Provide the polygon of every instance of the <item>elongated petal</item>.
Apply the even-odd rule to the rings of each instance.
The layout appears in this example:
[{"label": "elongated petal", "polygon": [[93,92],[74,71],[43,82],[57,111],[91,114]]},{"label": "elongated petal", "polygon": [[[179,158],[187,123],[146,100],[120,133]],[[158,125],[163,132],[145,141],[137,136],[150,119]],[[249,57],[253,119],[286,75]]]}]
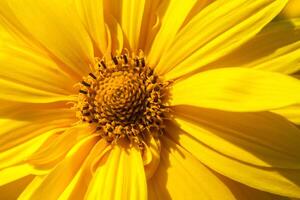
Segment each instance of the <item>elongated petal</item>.
[{"label": "elongated petal", "polygon": [[300,105],[298,104],[299,105],[288,106],[290,107],[285,107],[280,109],[272,110],[272,112],[273,112],[280,115],[284,117],[290,121],[296,124],[300,125]]},{"label": "elongated petal", "polygon": [[111,146],[103,139],[96,143],[85,160],[81,167],[78,171],[76,175],[72,180],[68,186],[60,196],[59,199],[70,199],[79,200],[84,199],[84,197],[87,191],[89,184],[93,177],[98,167],[97,165],[102,158],[111,148]]},{"label": "elongated petal", "polygon": [[37,168],[42,168],[53,165],[62,160],[72,147],[85,137],[87,137],[92,134],[95,130],[96,129],[88,124],[86,125],[78,125],[74,127],[69,128],[65,131],[63,132],[56,138],[46,144],[42,146],[32,155],[27,159],[27,162],[33,165]]},{"label": "elongated petal", "polygon": [[19,198],[18,197],[22,192],[27,185],[32,181],[33,177],[34,176],[28,176],[10,183],[0,187],[0,190],[1,198],[9,200],[15,199]]},{"label": "elongated petal", "polygon": [[22,105],[11,107],[14,110],[7,110],[10,112],[1,113],[0,126],[1,126],[0,133],[0,152],[7,150],[15,146],[17,146],[39,135],[48,131],[59,129],[61,130],[72,125],[76,120],[73,111],[66,109],[62,109],[54,106],[52,110],[46,107],[50,105],[40,105],[41,107],[45,106],[45,109],[39,109],[38,110],[39,106],[36,107],[32,105],[24,104]]},{"label": "elongated petal", "polygon": [[200,162],[196,159],[188,152],[167,138],[163,138],[162,142],[161,161],[158,169],[154,176],[148,181],[149,195],[149,199],[210,199],[214,200],[223,199],[229,200],[230,199],[235,199],[234,197],[226,185],[215,175]]},{"label": "elongated petal", "polygon": [[120,1],[121,5],[120,5],[122,9],[121,12],[121,26],[125,36],[126,37],[129,44],[129,48],[133,51],[137,51],[139,46],[139,41],[141,30],[144,13],[145,6],[146,0],[133,0],[131,1]]},{"label": "elongated petal", "polygon": [[0,4],[0,17],[1,15],[0,25],[15,35],[20,38],[24,38],[25,41],[30,42],[33,46],[37,46],[47,52],[50,57],[55,60],[75,76],[80,78],[83,75],[89,72],[89,64],[93,62],[93,53],[92,44],[89,36],[80,22],[80,18],[77,15],[76,8],[69,3],[69,1],[60,1],[56,0],[47,2],[40,0],[36,1],[30,0],[23,1],[11,0],[13,1],[3,0]]},{"label": "elongated petal", "polygon": [[160,58],[162,54],[173,41],[182,24],[183,24],[187,16],[195,4],[197,0],[188,0],[184,1],[174,0],[169,1],[164,1],[158,9],[158,15],[161,21],[161,25],[152,42],[150,51],[147,59],[149,62],[150,66],[155,67]]},{"label": "elongated petal", "polygon": [[34,178],[27,186],[22,192],[19,196],[18,199],[23,200],[28,200],[43,181],[45,179],[46,175],[42,176],[35,176]]},{"label": "elongated petal", "polygon": [[[175,118],[176,123],[178,123],[182,129],[196,139],[206,144],[215,150],[223,154],[237,159],[246,163],[262,167],[272,167],[294,169],[300,169],[300,157],[296,152],[300,151],[300,147],[297,145],[300,141],[300,131],[286,120],[271,113],[229,113],[218,111],[212,111],[208,110],[189,107],[185,107],[174,108],[187,118]],[[197,114],[197,111],[206,111],[206,114]],[[184,113],[183,109],[189,109],[190,113]],[[234,125],[229,123],[226,127],[226,124],[232,121],[236,121]],[[250,126],[256,121],[260,122],[254,126]],[[221,117],[225,117],[227,118],[222,120]],[[214,122],[216,127],[212,127]],[[208,126],[205,122],[210,123]],[[195,120],[193,121],[186,121],[188,120]],[[252,133],[256,131],[258,133]]]},{"label": "elongated petal", "polygon": [[98,51],[99,51],[99,49],[102,54],[102,55],[106,53],[108,43],[107,42],[107,34],[104,19],[104,11],[103,0],[99,0],[95,1],[91,0],[76,0],[77,5],[77,9],[79,10],[80,15],[87,30],[94,42]]},{"label": "elongated petal", "polygon": [[145,146],[145,149],[143,153],[143,158],[145,173],[148,181],[155,173],[159,165],[160,161],[160,156],[161,146],[160,141],[151,137]]},{"label": "elongated petal", "polygon": [[[92,148],[99,138],[95,136],[90,136],[77,143],[67,155],[64,161],[63,161],[49,174],[38,184],[34,191],[27,190],[30,194],[30,199],[57,199],[71,181],[79,169],[81,165]],[[23,192],[22,196],[27,196],[29,195]],[[57,184],[55,186],[52,184]]]},{"label": "elongated petal", "polygon": [[171,91],[171,105],[190,105],[194,106],[240,112],[247,111],[261,111],[279,108],[294,104],[299,103],[300,99],[300,84],[299,80],[278,73],[242,68],[225,68],[221,69],[211,70],[197,74],[186,79],[176,82],[175,83]]},{"label": "elongated petal", "polygon": [[19,164],[17,165],[16,165],[3,169],[0,170],[0,186],[10,183],[28,176],[34,174],[40,174],[45,173],[34,169],[34,167],[28,164]]},{"label": "elongated petal", "polygon": [[1,92],[0,99],[11,100],[22,102],[36,102],[40,103],[45,102],[50,102],[62,100],[68,101],[72,98],[68,96],[73,93],[73,84],[75,84],[74,80],[52,61],[42,53],[35,50],[24,44],[22,45],[12,39],[6,38],[8,40],[0,46],[0,62],[1,68],[0,83],[1,81],[0,88]]},{"label": "elongated petal", "polygon": [[175,41],[165,53],[162,57],[163,58],[156,68],[159,74],[165,73],[166,79],[170,79],[181,76],[196,69],[200,68],[211,62],[212,62],[225,55],[235,49],[255,35],[257,33],[279,13],[286,3],[286,0],[242,0],[238,1],[215,1],[194,17],[177,35]]},{"label": "elongated petal", "polygon": [[221,59],[213,63],[206,68],[223,67],[246,67],[279,72],[287,74],[292,74],[300,69],[300,58],[299,54],[300,50],[300,20],[298,19],[291,20],[275,21],[269,24],[259,33],[253,38],[243,45],[228,55]]},{"label": "elongated petal", "polygon": [[117,145],[113,147],[110,153],[107,153],[107,158],[101,161],[99,167],[94,176],[89,186],[87,193],[86,199],[137,199],[146,199],[147,195],[146,176],[145,176],[142,158],[139,150],[133,147],[126,147]]},{"label": "elongated petal", "polygon": [[290,200],[290,198],[286,197],[279,196],[269,193],[258,190],[255,189],[237,182],[229,179],[225,177],[219,175],[220,179],[226,184],[233,194],[237,200],[250,200],[254,199],[261,200]]},{"label": "elongated petal", "polygon": [[22,163],[25,163],[28,158],[37,151],[50,136],[56,133],[55,131],[49,131],[42,134],[19,145],[13,147],[5,151],[1,151],[0,154],[0,169],[3,169],[8,167],[11,166]]},{"label": "elongated petal", "polygon": [[180,128],[175,128],[175,126],[168,126],[168,136],[192,153],[196,157],[207,166],[224,175],[249,186],[275,194],[293,197],[300,197],[300,185],[299,149],[300,131],[285,119],[277,115],[270,113],[235,113],[193,108],[184,106],[175,108],[175,111],[182,120],[175,120],[180,124]]}]

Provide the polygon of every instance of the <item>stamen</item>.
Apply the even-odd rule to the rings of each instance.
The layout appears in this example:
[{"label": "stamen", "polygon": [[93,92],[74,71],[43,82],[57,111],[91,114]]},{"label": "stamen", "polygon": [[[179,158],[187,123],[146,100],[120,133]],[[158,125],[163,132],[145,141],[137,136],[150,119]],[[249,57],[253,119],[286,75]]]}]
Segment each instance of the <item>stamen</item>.
[{"label": "stamen", "polygon": [[96,80],[97,78],[93,73],[89,73],[89,77],[90,76],[94,79]]},{"label": "stamen", "polygon": [[80,82],[85,86],[88,87],[92,86],[90,84],[84,81]]},{"label": "stamen", "polygon": [[88,92],[83,90],[79,90],[80,93],[84,94],[88,94]]},{"label": "stamen", "polygon": [[118,61],[116,57],[114,56],[112,56],[112,59],[115,65],[118,65]]},{"label": "stamen", "polygon": [[103,60],[100,62],[102,67],[105,69],[107,68],[105,62]]},{"label": "stamen", "polygon": [[123,57],[125,65],[126,64],[128,64],[128,59],[126,55],[124,53]]}]

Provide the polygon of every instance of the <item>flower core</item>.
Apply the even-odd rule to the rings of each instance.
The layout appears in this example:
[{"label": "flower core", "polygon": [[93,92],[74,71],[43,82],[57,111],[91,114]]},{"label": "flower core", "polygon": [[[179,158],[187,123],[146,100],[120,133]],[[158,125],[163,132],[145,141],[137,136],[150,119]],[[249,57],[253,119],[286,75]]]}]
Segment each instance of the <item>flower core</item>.
[{"label": "flower core", "polygon": [[163,83],[157,75],[155,75],[153,69],[147,66],[142,51],[138,56],[130,56],[127,54],[120,54],[112,57],[108,60],[98,60],[96,64],[94,72],[83,78],[80,86],[78,102],[76,107],[78,116],[82,121],[96,124],[98,133],[109,142],[116,142],[122,138],[126,138],[132,143],[142,146],[145,139],[150,134],[156,138],[163,133],[163,121],[167,113],[167,109],[165,105],[165,95],[169,82]]}]

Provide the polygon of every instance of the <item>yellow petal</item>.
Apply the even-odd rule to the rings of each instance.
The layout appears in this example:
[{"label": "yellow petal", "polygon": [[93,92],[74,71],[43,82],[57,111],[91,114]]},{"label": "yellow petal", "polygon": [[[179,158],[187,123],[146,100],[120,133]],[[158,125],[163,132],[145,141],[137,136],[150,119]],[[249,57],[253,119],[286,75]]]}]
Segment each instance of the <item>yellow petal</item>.
[{"label": "yellow petal", "polygon": [[215,175],[207,168],[189,153],[169,139],[163,137],[162,142],[161,161],[158,169],[154,176],[148,181],[149,195],[149,199],[199,199],[203,200],[208,199],[216,200],[223,199],[229,200],[230,199],[235,199],[234,197],[226,185]]},{"label": "yellow petal", "polygon": [[134,200],[145,199],[147,198],[147,192],[146,177],[144,171],[143,163],[140,151],[134,147],[129,147],[120,144],[113,147],[113,149],[106,155],[106,159],[104,159],[99,163],[99,167],[96,172],[90,184],[87,192],[86,199],[130,199]]},{"label": "yellow petal", "polygon": [[239,183],[235,181],[229,179],[220,175],[219,174],[220,179],[226,184],[234,195],[237,200],[253,200],[251,199],[260,200],[289,200],[289,198],[275,195],[270,193],[265,192],[258,190],[255,189]]},{"label": "yellow petal", "polygon": [[[175,109],[176,113],[184,120],[184,124],[181,128],[173,126],[168,126],[168,136],[181,145],[207,166],[223,175],[254,188],[276,194],[291,197],[300,197],[300,185],[299,149],[300,131],[290,123],[282,118],[271,113],[234,113],[185,107]],[[205,130],[215,130],[212,135],[204,136],[209,132],[199,132],[200,127]],[[188,124],[193,124],[189,128]],[[237,149],[240,154],[238,156]]]},{"label": "yellow petal", "polygon": [[148,141],[145,147],[143,154],[143,158],[145,173],[148,181],[155,173],[159,165],[160,161],[160,154],[161,148],[160,141],[155,139],[153,138],[155,137],[151,137],[149,143]]},{"label": "yellow petal", "polygon": [[0,45],[0,60],[2,71],[1,78],[23,83],[24,84],[32,86],[49,91],[55,92],[63,94],[69,94],[73,91],[72,88],[73,84],[77,83],[77,80],[73,80],[73,77],[69,74],[65,72],[61,66],[56,63],[44,52],[14,38],[6,32],[4,30],[0,35],[0,39],[2,43]]},{"label": "yellow petal", "polygon": [[76,0],[77,8],[84,23],[88,32],[93,40],[98,51],[102,52],[102,56],[106,52],[108,43],[107,42],[107,34],[104,19],[104,15],[103,0],[99,0],[95,1],[91,0]]},{"label": "yellow petal", "polygon": [[58,131],[52,130],[51,130],[40,135],[21,144],[13,147],[5,151],[1,151],[0,154],[0,169],[1,169],[14,165],[21,163],[25,163],[28,158],[38,150],[49,137],[57,132]]},{"label": "yellow petal", "polygon": [[[190,136],[214,149],[214,150],[243,162],[257,166],[264,167],[272,167],[292,169],[300,169],[300,157],[296,152],[300,151],[299,143],[300,141],[300,131],[286,120],[271,113],[230,113],[219,111],[214,111],[183,106],[183,107],[174,108],[175,112],[180,116],[175,118],[175,122],[179,125],[181,129],[190,134]],[[202,112],[205,111],[205,114],[197,114],[198,112]],[[253,126],[256,121],[260,123]],[[234,120],[235,124],[230,123]]]},{"label": "yellow petal", "polygon": [[216,1],[212,3],[200,12],[179,32],[170,48],[162,55],[162,59],[157,68],[157,72],[160,74],[165,73],[166,80],[181,76],[196,69],[200,68],[210,63],[227,54],[251,38],[257,33],[279,13],[288,0],[240,0],[238,1]]},{"label": "yellow petal", "polygon": [[288,4],[286,6],[283,10],[281,14],[281,17],[291,18],[295,18],[300,17],[300,4],[298,0],[289,0]]},{"label": "yellow petal", "polygon": [[35,176],[35,177],[27,186],[24,190],[19,196],[18,199],[21,200],[28,200],[43,181],[44,180],[46,176],[45,175],[43,176]]},{"label": "yellow petal", "polygon": [[34,167],[28,164],[19,164],[17,165],[16,165],[3,169],[0,170],[0,186],[13,182],[17,180],[25,177],[31,175],[36,174],[41,175],[39,174],[44,174],[47,172],[34,169]]},{"label": "yellow petal", "polygon": [[159,6],[158,11],[158,16],[161,21],[161,26],[156,34],[154,39],[152,42],[151,48],[149,52],[147,60],[148,60],[150,66],[155,67],[160,58],[162,54],[173,41],[176,35],[188,14],[197,1],[195,0],[187,0],[183,1],[175,0],[165,1]]},{"label": "yellow petal", "polygon": [[137,51],[139,47],[139,41],[141,30],[142,22],[144,14],[145,4],[146,0],[132,0],[130,1],[122,1],[120,2],[121,10],[121,15],[120,20],[122,29],[127,40],[129,44],[129,48],[133,51]]},{"label": "yellow petal", "polygon": [[55,164],[59,161],[63,159],[70,149],[77,143],[84,138],[92,134],[95,130],[96,129],[88,124],[86,125],[78,125],[74,127],[72,127],[63,132],[57,137],[52,141],[47,144],[42,146],[32,155],[27,159],[27,162],[33,165],[37,168],[41,168],[46,167],[46,166]]},{"label": "yellow petal", "polygon": [[253,38],[231,53],[227,55],[223,58],[211,64],[206,68],[210,69],[216,67],[244,67],[253,68],[284,73],[288,74],[292,74],[300,69],[300,26],[300,19],[295,19],[291,20],[275,21],[270,23],[259,33]]},{"label": "yellow petal", "polygon": [[33,88],[29,86],[23,85],[14,81],[9,81],[1,79],[0,80],[1,90],[0,99],[5,100],[11,100],[20,102],[37,103],[47,103],[59,101],[70,101],[74,100],[74,98],[70,96],[49,92],[42,90]]},{"label": "yellow petal", "polygon": [[175,83],[171,90],[171,96],[170,105],[190,105],[194,106],[240,112],[247,111],[261,111],[279,108],[298,103],[300,102],[300,84],[299,80],[278,73],[242,68],[223,68],[221,69],[211,70],[203,72],[179,81]]},{"label": "yellow petal", "polygon": [[[144,50],[148,49],[151,45],[155,35],[155,33],[157,33],[159,26],[159,17],[157,16],[157,12],[159,5],[163,4],[165,0],[146,0],[145,3],[145,5],[143,17],[141,29],[140,31],[139,48]],[[146,48],[146,43],[148,46],[148,48]]]},{"label": "yellow petal", "polygon": [[93,148],[78,171],[76,175],[68,186],[60,196],[59,199],[63,200],[65,199],[80,200],[84,199],[84,197],[90,182],[93,176],[96,171],[95,167],[95,163],[99,162],[105,154],[107,152],[111,149],[111,146],[103,139],[96,143]]},{"label": "yellow petal", "polygon": [[0,187],[0,194],[1,199],[10,200],[17,199],[18,197],[24,189],[31,181],[33,178],[33,176],[28,176],[10,183]]},{"label": "yellow petal", "polygon": [[75,11],[76,7],[68,1],[60,1],[56,0],[47,2],[40,0],[36,1],[30,0],[26,1],[10,0],[3,0],[0,4],[0,17],[1,15],[0,25],[20,38],[25,38],[24,40],[41,49],[47,52],[49,56],[60,64],[61,64],[75,75],[79,77],[89,72],[89,64],[93,62],[93,48],[90,38],[85,29],[80,22],[80,18]]},{"label": "yellow petal", "polygon": [[[61,163],[57,165],[55,169],[50,173],[38,184],[37,183],[37,188],[33,187],[36,191],[28,190],[26,191],[30,193],[30,199],[34,200],[36,199],[38,200],[43,199],[48,200],[57,199],[71,181],[79,169],[81,165],[92,148],[99,138],[96,136],[92,135],[84,139],[75,145],[67,155],[65,159]],[[22,196],[27,196],[29,195],[23,192]]]},{"label": "yellow petal", "polygon": [[108,47],[107,51],[105,55],[108,59],[111,59],[111,53],[121,52],[123,49],[124,38],[123,33],[121,26],[112,15],[107,15],[107,17],[108,19],[106,28],[108,33]]},{"label": "yellow petal", "polygon": [[300,106],[298,103],[297,105],[289,106],[290,107],[285,107],[280,109],[272,110],[272,112],[273,112],[280,115],[284,117],[290,121],[296,124],[300,125]]},{"label": "yellow petal", "polygon": [[49,109],[49,105],[45,104],[40,105],[36,106],[36,105],[21,104],[17,106],[12,106],[11,109],[1,114],[0,125],[0,152],[7,150],[37,136],[48,131],[54,130],[58,131],[70,126],[73,123],[77,121],[72,110],[68,109],[64,109],[51,105],[54,109]]}]

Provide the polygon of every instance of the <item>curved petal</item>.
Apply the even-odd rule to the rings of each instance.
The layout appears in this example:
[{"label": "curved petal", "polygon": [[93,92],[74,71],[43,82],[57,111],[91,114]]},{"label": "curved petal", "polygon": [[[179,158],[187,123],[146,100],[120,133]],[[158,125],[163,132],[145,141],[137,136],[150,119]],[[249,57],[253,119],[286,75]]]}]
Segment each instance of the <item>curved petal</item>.
[{"label": "curved petal", "polygon": [[84,197],[87,191],[89,184],[92,179],[94,174],[95,174],[97,167],[96,168],[96,163],[101,160],[104,155],[111,149],[111,146],[103,139],[96,143],[91,151],[78,171],[76,175],[72,180],[68,186],[60,196],[59,199],[63,199],[62,200],[66,199],[79,200],[84,199]]},{"label": "curved petal", "polygon": [[299,154],[300,130],[281,117],[270,113],[232,113],[184,106],[175,108],[176,115],[181,119],[176,120],[180,127],[173,125],[167,128],[168,136],[189,151],[202,162],[212,169],[230,178],[254,188],[276,194],[291,197],[300,197],[300,179]]},{"label": "curved petal", "polygon": [[155,173],[159,165],[160,161],[160,157],[161,145],[159,140],[151,136],[151,137],[145,146],[145,148],[143,152],[143,158],[145,173],[148,181]]},{"label": "curved petal", "polygon": [[67,74],[63,70],[57,66],[57,64],[43,54],[24,44],[19,43],[12,39],[5,37],[5,41],[0,47],[0,62],[1,68],[0,83],[1,81],[0,88],[1,92],[0,99],[11,100],[22,102],[37,102],[37,103],[58,101],[63,100],[69,101],[71,99],[70,95],[74,92],[73,86],[76,82]]},{"label": "curved petal", "polygon": [[30,156],[26,161],[37,168],[44,168],[50,166],[48,165],[53,166],[63,159],[72,147],[84,138],[89,136],[95,131],[95,127],[90,126],[89,124],[84,124],[86,125],[77,125],[73,127],[69,128],[63,132],[62,132],[54,139],[46,144],[42,145],[39,149]]},{"label": "curved petal", "polygon": [[[96,143],[99,138],[94,135],[90,135],[92,136],[86,138],[82,140],[73,147],[66,157],[61,163],[57,165],[55,169],[36,184],[32,184],[37,187],[33,187],[33,185],[31,190],[25,190],[21,195],[28,198],[33,200],[38,199],[36,200],[43,199],[47,200],[53,199],[57,199],[74,177],[87,156],[92,148]],[[52,184],[56,184],[55,186]],[[28,192],[27,194],[24,192]]]},{"label": "curved petal", "polygon": [[69,127],[77,121],[72,110],[59,107],[52,105],[45,104],[37,105],[25,104],[21,104],[17,106],[13,106],[4,113],[0,112],[1,119],[0,120],[0,152],[4,151],[19,145],[45,132],[53,130],[57,131]]},{"label": "curved petal", "polygon": [[122,1],[120,2],[121,10],[121,14],[120,20],[122,29],[127,40],[129,45],[130,50],[134,52],[137,52],[139,45],[139,41],[144,13],[145,8],[146,4],[146,0],[134,0],[130,1]]},{"label": "curved petal", "polygon": [[141,155],[140,150],[134,147],[130,147],[124,146],[120,144],[113,147],[113,149],[105,156],[106,158],[101,161],[97,170],[90,183],[85,199],[134,199],[138,200],[147,198],[147,192],[146,177],[144,172],[143,163]]},{"label": "curved petal", "polygon": [[76,0],[76,5],[84,24],[85,25],[87,30],[94,42],[98,51],[100,51],[103,56],[106,52],[108,43],[107,42],[107,35],[105,23],[104,18],[104,9],[103,0],[96,0],[98,1],[91,0]]},{"label": "curved petal", "polygon": [[10,200],[17,199],[18,197],[22,192],[27,185],[32,181],[33,177],[34,176],[28,176],[10,183],[6,185],[0,187],[0,192],[2,200],[3,199]]},{"label": "curved petal", "polygon": [[212,3],[200,12],[179,32],[170,48],[166,50],[162,56],[162,60],[158,65],[156,69],[159,74],[164,74],[167,80],[182,76],[194,70],[202,67],[229,53],[247,41],[257,33],[279,13],[288,0],[240,0],[238,1],[216,1]]},{"label": "curved petal", "polygon": [[46,172],[42,172],[34,169],[34,167],[28,164],[19,164],[14,166],[13,166],[3,169],[0,170],[0,186],[3,186],[10,183],[18,180],[33,174],[43,174]]},{"label": "curved petal", "polygon": [[289,0],[289,2],[283,10],[281,14],[281,17],[291,18],[295,18],[300,17],[300,4],[298,0]]},{"label": "curved petal", "polygon": [[[207,145],[216,151],[221,152],[223,154],[236,159],[245,163],[261,167],[271,167],[293,169],[300,169],[300,157],[296,152],[300,151],[299,143],[300,141],[300,130],[283,118],[271,113],[232,113],[203,109],[199,109],[192,107],[183,106],[181,107],[175,107],[174,110],[179,117],[175,117],[176,124],[183,130],[199,141]],[[207,112],[204,114],[196,114],[199,112]],[[254,122],[260,122],[258,123],[254,124]],[[233,120],[235,124],[232,124]]]},{"label": "curved petal", "polygon": [[241,200],[254,200],[252,199],[259,200],[290,200],[290,198],[279,196],[269,193],[258,190],[255,189],[237,182],[229,179],[225,177],[219,175],[220,179],[226,184],[231,191],[235,197],[236,199]]},{"label": "curved petal", "polygon": [[278,72],[288,74],[292,74],[300,69],[300,26],[300,19],[291,19],[293,20],[274,21],[270,23],[259,33],[253,38],[231,53],[227,55],[219,60],[207,66],[207,69],[225,67],[245,67],[265,70]]},{"label": "curved petal", "polygon": [[17,37],[21,38],[32,45],[38,47],[47,52],[49,56],[60,64],[62,68],[67,68],[66,70],[76,77],[80,78],[89,72],[89,64],[93,63],[93,47],[89,36],[80,22],[80,18],[77,15],[76,8],[68,1],[60,1],[56,0],[52,1],[46,1],[39,0],[35,1],[31,0],[22,1],[14,0],[4,0],[0,2],[0,14],[1,18],[0,22],[0,26],[9,31]]},{"label": "curved petal", "polygon": [[171,90],[171,95],[170,105],[187,105],[224,110],[228,111],[245,112],[261,111],[279,108],[295,104],[300,102],[300,84],[299,80],[278,73],[242,68],[222,68],[199,73],[186,79],[175,82]]},{"label": "curved petal", "polygon": [[296,124],[300,125],[300,105],[298,104],[296,105],[294,105],[286,107],[280,109],[272,110],[272,112],[273,112],[284,117],[288,120]]},{"label": "curved petal", "polygon": [[165,1],[159,6],[158,11],[158,16],[161,21],[161,25],[157,33],[155,33],[155,37],[153,40],[151,45],[147,44],[150,46],[149,53],[147,48],[146,51],[148,55],[147,60],[151,67],[155,67],[160,58],[162,53],[166,51],[168,46],[173,42],[177,33],[191,10],[196,3],[196,0],[187,0],[185,1],[171,0],[169,1]]},{"label": "curved petal", "polygon": [[163,137],[162,142],[161,161],[156,173],[148,182],[149,194],[149,199],[198,199],[209,199],[213,200],[226,199],[226,200],[235,199],[233,195],[225,184],[214,174],[188,152],[166,137]]},{"label": "curved petal", "polygon": [[26,160],[40,148],[43,144],[49,137],[57,132],[56,130],[52,130],[44,133],[19,145],[17,145],[7,150],[3,151],[0,152],[0,170],[15,165],[22,163],[27,163]]}]

